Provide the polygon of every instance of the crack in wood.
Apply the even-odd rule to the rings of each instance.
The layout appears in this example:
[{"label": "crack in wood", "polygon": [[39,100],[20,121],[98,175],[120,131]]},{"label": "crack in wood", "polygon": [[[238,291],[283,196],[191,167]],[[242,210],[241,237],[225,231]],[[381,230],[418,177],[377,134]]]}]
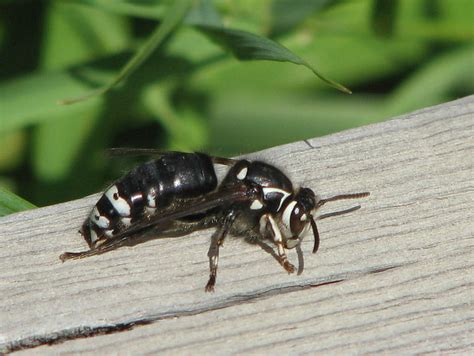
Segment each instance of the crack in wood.
[{"label": "crack in wood", "polygon": [[251,300],[269,298],[276,295],[280,295],[308,289],[321,287],[340,283],[350,279],[356,278],[366,275],[380,273],[400,267],[403,265],[392,265],[388,266],[379,267],[357,273],[335,275],[332,279],[320,281],[309,281],[304,284],[294,284],[243,294],[234,295],[233,297],[223,300],[210,307],[198,308],[190,310],[180,310],[169,313],[165,313],[156,315],[152,315],[145,319],[139,319],[108,325],[94,326],[96,327],[83,326],[64,330],[49,334],[32,336],[19,340],[0,345],[0,354],[8,353],[26,349],[36,348],[40,346],[58,344],[71,340],[109,334],[126,331],[130,330],[138,326],[144,326],[162,320],[195,315],[235,306]]}]

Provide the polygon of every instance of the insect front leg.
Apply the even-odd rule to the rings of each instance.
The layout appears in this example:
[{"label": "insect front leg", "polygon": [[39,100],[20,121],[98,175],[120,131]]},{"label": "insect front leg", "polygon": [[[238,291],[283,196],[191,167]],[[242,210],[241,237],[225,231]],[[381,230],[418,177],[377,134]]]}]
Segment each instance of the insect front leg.
[{"label": "insect front leg", "polygon": [[268,235],[272,237],[273,241],[277,247],[278,255],[279,262],[288,273],[294,273],[295,269],[294,265],[289,262],[286,253],[283,243],[282,235],[280,230],[272,215],[270,214],[264,214],[261,218],[260,224],[261,228],[260,231],[263,236]]},{"label": "insect front leg", "polygon": [[[281,264],[281,260],[279,255],[275,252],[273,248],[266,243],[266,242],[262,240],[262,236],[257,232],[250,231],[247,235],[245,241],[248,243],[257,245],[264,251],[272,256],[277,262]],[[300,245],[297,245],[295,248],[298,258],[298,266],[297,275],[301,275],[304,269],[304,258],[302,250]]]},{"label": "insect front leg", "polygon": [[216,281],[217,272],[219,256],[219,249],[223,244],[223,242],[229,231],[237,216],[236,212],[232,209],[225,217],[223,223],[213,235],[211,239],[210,247],[208,252],[210,272],[210,276],[208,281],[205,287],[205,292],[213,292]]}]

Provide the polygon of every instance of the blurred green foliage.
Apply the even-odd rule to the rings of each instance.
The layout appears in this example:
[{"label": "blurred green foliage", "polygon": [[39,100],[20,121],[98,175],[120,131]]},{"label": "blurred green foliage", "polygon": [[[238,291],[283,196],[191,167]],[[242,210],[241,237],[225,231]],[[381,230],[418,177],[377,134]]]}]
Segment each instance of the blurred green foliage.
[{"label": "blurred green foliage", "polygon": [[[98,191],[121,174],[129,159],[107,159],[102,152],[109,147],[150,147],[207,152],[230,156],[371,123],[416,109],[470,94],[474,88],[474,1],[470,0],[214,0],[176,1],[116,0],[22,1],[0,0],[0,186],[7,189],[0,189],[0,215],[33,206],[14,196],[12,191],[39,206],[72,199]],[[352,89],[352,96],[331,87],[324,78],[332,78]],[[61,100],[88,96],[92,97],[72,105],[58,105]],[[112,89],[103,95],[93,95],[108,87]]]}]

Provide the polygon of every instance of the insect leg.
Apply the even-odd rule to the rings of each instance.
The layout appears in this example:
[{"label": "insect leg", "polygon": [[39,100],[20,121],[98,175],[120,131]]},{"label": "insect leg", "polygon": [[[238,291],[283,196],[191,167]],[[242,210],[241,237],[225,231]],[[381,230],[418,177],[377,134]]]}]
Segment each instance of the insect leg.
[{"label": "insect leg", "polygon": [[236,212],[232,209],[225,217],[222,226],[212,235],[211,242],[208,253],[209,260],[210,274],[209,279],[205,287],[205,292],[213,292],[216,281],[217,270],[218,266],[219,253],[219,249],[223,244],[223,242],[231,227],[237,216]]},{"label": "insect leg", "polygon": [[78,252],[66,252],[60,255],[59,257],[62,262],[71,259],[79,259],[92,256],[101,254],[115,249],[119,247],[127,244],[127,240],[123,238],[123,239],[108,241],[104,242],[103,244],[89,250]]},{"label": "insect leg", "polygon": [[[264,251],[269,254],[277,261],[281,264],[281,260],[279,255],[275,252],[273,248],[266,243],[266,242],[262,240],[262,236],[258,233],[253,231],[248,233],[245,240],[248,243],[257,245]],[[295,248],[297,254],[298,260],[298,264],[297,275],[301,275],[304,269],[304,258],[303,253],[299,244]]]},{"label": "insect leg", "polygon": [[60,255],[60,258],[63,262],[70,259],[79,259],[101,254],[118,248],[125,245],[132,246],[159,237],[171,237],[182,236],[198,230],[208,228],[215,225],[215,218],[213,216],[193,222],[176,221],[164,226],[153,227],[143,235],[139,234],[128,236],[124,236],[120,238],[112,240],[107,240],[96,247],[89,250],[78,252],[66,252]]},{"label": "insect leg", "polygon": [[281,232],[277,224],[271,214],[266,214],[261,217],[267,221],[266,227],[270,230],[271,237],[273,237],[273,241],[277,246],[278,255],[280,263],[283,267],[288,273],[292,273],[295,271],[295,267],[288,260],[285,249],[283,244],[283,240]]},{"label": "insect leg", "polygon": [[[104,243],[90,250],[75,253],[69,252],[64,253],[59,257],[63,261],[71,259],[78,259],[95,255],[101,254],[125,245],[136,245],[134,236],[139,235],[156,226],[159,230],[161,225],[169,226],[174,221],[230,203],[250,201],[254,200],[261,195],[261,191],[256,187],[249,187],[242,184],[237,185],[225,190],[220,190],[208,194],[202,198],[192,200],[188,200],[186,206],[175,210],[165,211],[150,218],[134,224],[129,228],[113,236],[113,239],[105,241]],[[136,241],[142,241],[140,238]],[[223,239],[220,239],[221,245]]]}]

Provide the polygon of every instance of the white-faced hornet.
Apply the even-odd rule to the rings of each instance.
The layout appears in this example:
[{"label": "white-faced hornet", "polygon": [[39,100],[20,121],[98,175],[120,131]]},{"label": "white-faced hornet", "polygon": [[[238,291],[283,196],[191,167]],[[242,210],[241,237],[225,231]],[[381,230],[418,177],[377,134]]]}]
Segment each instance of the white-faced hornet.
[{"label": "white-faced hornet", "polygon": [[[101,197],[84,223],[80,231],[89,245],[89,250],[75,253],[67,252],[60,256],[60,260],[75,259],[103,253],[124,245],[133,245],[149,238],[144,235],[181,236],[200,229],[218,227],[212,238],[208,254],[211,274],[204,290],[213,292],[216,281],[219,251],[227,235],[242,236],[246,241],[268,248],[263,241],[271,241],[277,246],[277,253],[272,253],[288,273],[293,273],[296,268],[288,261],[285,249],[291,249],[299,246],[305,234],[311,226],[314,238],[313,254],[319,248],[319,236],[314,215],[321,206],[330,201],[367,197],[369,192],[339,195],[326,199],[321,199],[309,188],[295,188],[287,176],[274,166],[260,161],[237,160],[210,156],[201,153],[159,152],[155,150],[119,149],[120,152],[149,153],[159,155],[156,159],[140,165],[110,186]],[[224,165],[230,167],[222,182],[218,184],[214,165]],[[360,208],[358,206],[349,210],[325,215],[319,218],[337,215]]]}]

